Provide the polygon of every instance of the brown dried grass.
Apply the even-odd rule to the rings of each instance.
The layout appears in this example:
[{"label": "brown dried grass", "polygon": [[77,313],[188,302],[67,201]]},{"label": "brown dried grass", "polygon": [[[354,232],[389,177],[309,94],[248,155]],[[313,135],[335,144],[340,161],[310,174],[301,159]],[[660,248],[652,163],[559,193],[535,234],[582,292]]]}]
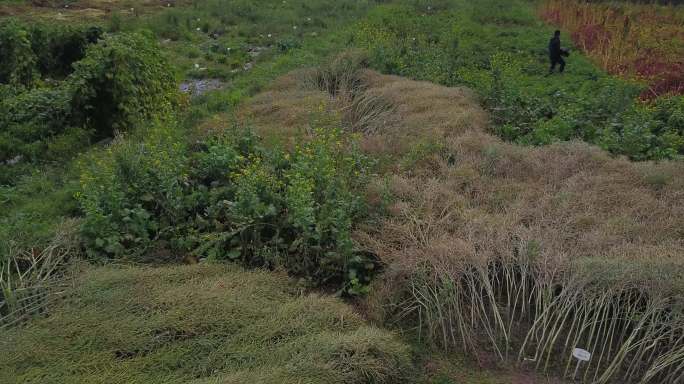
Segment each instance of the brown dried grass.
[{"label": "brown dried grass", "polygon": [[334,110],[329,96],[321,91],[302,86],[302,78],[308,77],[308,71],[298,71],[289,74],[276,80],[268,90],[255,96],[247,103],[241,106],[237,114],[239,123],[251,126],[257,134],[270,140],[282,143],[289,146],[294,145],[297,137],[310,132],[311,126],[319,117],[334,114]]},{"label": "brown dried grass", "polygon": [[[387,268],[370,299],[379,319],[411,320],[434,342],[447,348],[461,346],[477,356],[484,348],[504,360],[517,356],[519,361],[545,371],[554,368],[569,376],[574,375],[568,356],[574,347],[590,348],[596,357],[578,373],[585,382],[631,382],[676,383],[684,371],[682,296],[684,290],[684,170],[679,163],[634,163],[622,158],[615,158],[583,142],[569,142],[536,148],[508,144],[487,133],[486,118],[470,95],[461,91],[398,79],[381,77],[369,92],[381,89],[402,116],[396,131],[417,141],[432,140],[439,144],[410,168],[392,172],[387,186],[394,200],[381,227],[361,230],[357,239],[383,260]],[[393,151],[397,161],[412,156],[410,145],[407,152]]]},{"label": "brown dried grass", "polygon": [[[381,99],[385,114],[362,138],[362,148],[381,160],[380,175],[369,187],[370,202],[387,211],[380,223],[360,227],[355,236],[359,244],[380,257],[386,267],[383,275],[376,282],[367,304],[372,316],[381,321],[399,321],[416,326],[422,336],[447,349],[464,348],[479,357],[486,350],[503,360],[514,359],[543,371],[555,370],[572,377],[575,366],[568,357],[575,346],[592,350],[594,358],[577,373],[586,382],[679,383],[684,375],[684,173],[681,162],[633,163],[581,142],[566,142],[543,147],[523,147],[504,142],[489,133],[487,117],[470,90],[408,80],[357,69],[359,89],[350,97],[331,96],[328,92],[308,87],[294,74],[246,108],[256,110],[262,120],[283,120],[286,124],[266,125],[270,131],[280,129],[289,134],[315,110],[308,99],[318,95],[332,114],[342,119],[356,98]],[[386,207],[382,195],[392,196]]]}]

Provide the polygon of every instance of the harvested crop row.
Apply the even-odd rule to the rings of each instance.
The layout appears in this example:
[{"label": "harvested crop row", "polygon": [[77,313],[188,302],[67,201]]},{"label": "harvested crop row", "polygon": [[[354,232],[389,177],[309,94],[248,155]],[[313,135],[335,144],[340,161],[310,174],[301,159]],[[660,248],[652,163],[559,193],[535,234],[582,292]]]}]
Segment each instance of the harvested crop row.
[{"label": "harvested crop row", "polygon": [[[389,175],[387,186],[396,200],[389,208],[390,216],[379,230],[366,233],[367,245],[389,266],[378,299],[392,308],[393,315],[417,320],[433,340],[447,347],[458,345],[477,354],[483,346],[503,360],[513,357],[544,371],[554,368],[568,376],[574,373],[570,353],[575,346],[590,349],[596,357],[579,372],[586,382],[608,382],[612,380],[655,382],[675,382],[681,378],[684,349],[681,298],[684,245],[682,238],[684,205],[681,167],[675,163],[639,164],[612,158],[596,148],[575,141],[541,148],[526,148],[508,144],[482,132],[480,120],[460,131],[452,129],[454,110],[471,117],[473,106],[459,107],[457,103],[439,105],[439,97],[424,97],[424,85],[398,84],[390,77],[369,92],[380,92],[398,108],[400,121],[420,140],[435,143],[414,165]],[[432,119],[425,119],[414,107],[428,104]],[[455,91],[432,86],[432,94],[449,95]]]},{"label": "harvested crop row", "polygon": [[[350,69],[358,81],[355,94],[345,102],[337,94],[327,106],[339,103],[338,114],[344,120],[357,98],[372,98],[393,111],[388,118],[383,118],[363,137],[361,146],[380,160],[380,175],[370,189],[369,200],[387,216],[356,231],[357,241],[382,260],[387,269],[371,291],[367,307],[381,321],[398,321],[419,326],[422,336],[447,349],[463,348],[482,360],[492,355],[544,371],[554,371],[572,377],[575,367],[569,355],[574,347],[583,347],[595,353],[590,363],[582,366],[577,376],[587,382],[626,382],[677,383],[684,370],[684,322],[681,299],[684,290],[683,263],[684,172],[678,162],[633,163],[621,158],[614,158],[599,149],[577,141],[536,148],[522,147],[504,142],[488,133],[486,116],[469,90],[406,80],[369,71]],[[298,92],[314,93],[307,81],[295,81],[300,75],[292,75],[246,109],[256,108],[262,120],[271,115],[285,115],[302,107],[268,109],[269,100],[283,100],[283,95]]]}]

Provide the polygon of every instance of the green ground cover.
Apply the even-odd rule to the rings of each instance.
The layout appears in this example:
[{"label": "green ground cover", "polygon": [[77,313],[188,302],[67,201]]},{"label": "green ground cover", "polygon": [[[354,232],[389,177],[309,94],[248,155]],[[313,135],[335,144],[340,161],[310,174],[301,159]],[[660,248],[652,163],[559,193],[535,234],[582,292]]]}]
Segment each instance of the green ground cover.
[{"label": "green ground cover", "polygon": [[[179,115],[156,109],[154,116],[137,116],[119,130],[132,133],[142,130],[136,137],[140,140],[156,140],[147,137],[145,131],[152,121],[162,120],[163,129],[185,148],[192,152],[190,132],[198,123],[218,113],[229,113],[245,98],[256,93],[272,80],[292,69],[318,63],[334,52],[342,50],[346,44],[339,29],[364,13],[374,3],[350,1],[336,2],[332,6],[327,2],[264,2],[258,8],[251,2],[202,1],[186,7],[165,9],[158,13],[144,16],[114,13],[111,17],[99,21],[95,26],[111,34],[116,41],[135,35],[140,31],[161,41],[150,45],[160,56],[153,56],[154,63],[162,66],[178,79],[195,76],[221,76],[226,82],[222,91],[195,98],[187,102]],[[67,155],[33,159],[27,158],[15,165],[0,165],[3,181],[0,192],[2,208],[0,236],[0,260],[5,264],[9,257],[31,249],[43,249],[49,244],[63,218],[80,217],[84,214],[76,200],[83,163],[69,160],[73,155],[87,150],[95,138],[87,125],[77,121],[73,130],[68,130],[64,124],[58,124],[57,130],[79,133],[80,140],[61,140],[67,142],[58,148]],[[70,83],[79,83],[81,76],[72,75],[55,86],[45,80],[46,76],[39,76],[37,84],[28,92],[18,88],[23,96],[66,89],[67,101],[75,100]],[[20,120],[13,124],[24,131],[36,131],[49,116],[20,109],[16,114]],[[28,148],[32,150],[37,146],[49,148],[62,137],[54,128],[44,132],[33,132]],[[41,22],[36,25],[4,20],[2,25],[21,26],[12,29],[24,35],[25,54],[33,54],[34,49],[29,38],[32,30],[41,28]],[[72,117],[73,102],[66,102],[64,116]],[[234,48],[214,55],[215,44]],[[13,106],[16,96],[3,98],[4,105]],[[2,131],[9,141],[18,139],[10,130]],[[249,56],[248,52],[257,46],[261,51],[260,56]],[[111,124],[97,124],[98,129],[118,129]],[[130,74],[125,65],[112,70]],[[177,36],[165,36],[168,30],[179,31]],[[10,160],[21,153],[8,152],[6,157]],[[50,105],[36,104],[53,113]],[[142,102],[141,97],[131,97],[132,102]],[[124,75],[122,85],[131,85]],[[206,23],[216,28],[210,30],[204,27]],[[13,152],[18,146],[9,143]],[[42,156],[46,153],[41,150],[34,150]],[[93,156],[100,154],[98,146]],[[216,71],[202,68],[217,67]],[[100,48],[93,48],[94,56]],[[139,71],[140,76],[150,75]],[[249,71],[244,67],[249,62]]]},{"label": "green ground cover", "polygon": [[[392,4],[374,9],[356,30],[354,43],[370,52],[372,66],[380,71],[448,85],[466,85],[478,91],[491,113],[497,134],[505,139],[524,144],[541,145],[563,140],[580,139],[598,145],[614,154],[625,155],[635,160],[675,158],[684,154],[684,100],[682,96],[664,97],[650,104],[643,104],[637,100],[645,85],[610,77],[576,50],[572,53],[565,74],[548,76],[547,44],[555,27],[544,24],[536,15],[536,3],[522,0],[504,1],[487,0],[475,2],[445,0],[413,2],[413,6]],[[570,36],[564,36],[565,46],[571,46]]]},{"label": "green ground cover", "polygon": [[[355,248],[351,230],[365,218],[364,186],[375,163],[357,151],[355,137],[340,137],[341,121],[312,118],[312,125],[326,130],[297,139],[295,148],[274,145],[232,122],[236,108],[280,76],[294,69],[319,65],[349,47],[366,50],[370,66],[383,72],[446,85],[466,85],[474,89],[490,112],[495,133],[509,141],[536,146],[579,138],[635,160],[679,159],[684,149],[684,104],[682,97],[666,97],[647,105],[637,101],[643,85],[610,77],[574,51],[565,74],[548,76],[546,46],[552,28],[535,18],[535,3],[520,0],[467,2],[462,0],[408,1],[245,1],[212,0],[186,2],[145,14],[120,8],[101,19],[68,20],[76,26],[60,30],[74,46],[74,57],[64,58],[44,53],[64,51],[61,40],[49,40],[40,23],[2,21],[4,57],[13,59],[0,65],[1,130],[0,249],[1,316],[12,315],[18,302],[33,297],[18,289],[16,274],[50,259],[60,228],[77,228],[69,248],[96,261],[177,262],[186,256],[287,270],[308,286],[324,286],[347,295],[365,294],[378,261]],[[382,345],[358,352],[362,355],[387,348],[390,358],[372,366],[355,365],[354,351],[339,354],[338,345],[356,343],[355,339],[303,337],[292,343],[331,352],[320,360],[302,354],[302,362],[287,359],[288,349],[275,349],[274,356],[257,355],[243,366],[225,366],[228,350],[214,361],[205,346],[217,347],[211,339],[185,340],[193,331],[165,328],[161,317],[148,322],[133,311],[125,318],[151,332],[142,335],[125,326],[106,355],[87,363],[89,348],[104,341],[94,333],[83,337],[84,348],[56,357],[70,334],[61,333],[36,361],[25,354],[53,330],[77,332],[79,317],[97,319],[116,329],[115,317],[131,309],[121,300],[147,288],[146,278],[170,279],[167,288],[180,278],[173,270],[116,272],[104,270],[85,272],[84,291],[70,292],[75,299],[58,305],[60,315],[29,324],[26,333],[9,331],[14,357],[7,363],[10,378],[94,380],[93,371],[108,366],[110,376],[135,381],[162,377],[171,381],[188,380],[197,371],[219,375],[218,382],[273,381],[299,373],[316,382],[343,380],[391,380],[395,368],[407,366],[405,347],[387,334],[377,330]],[[193,98],[177,94],[177,84],[194,79],[219,79],[221,89]],[[224,117],[223,133],[203,132],[203,123],[218,116]],[[224,334],[228,328],[199,319],[193,326]],[[163,301],[161,287],[159,294],[143,301],[143,312]],[[104,285],[124,279],[144,282],[109,290]],[[101,30],[104,41],[90,43],[87,33]],[[178,313],[193,315],[192,307],[181,299]],[[454,377],[437,373],[427,378],[446,383]],[[342,74],[333,71],[325,77],[337,86]],[[310,318],[316,334],[330,330]],[[214,272],[234,276],[237,272],[219,268]],[[126,364],[113,366],[110,362],[123,356]],[[206,302],[196,312],[215,310]],[[135,369],[117,371],[128,364]]]}]

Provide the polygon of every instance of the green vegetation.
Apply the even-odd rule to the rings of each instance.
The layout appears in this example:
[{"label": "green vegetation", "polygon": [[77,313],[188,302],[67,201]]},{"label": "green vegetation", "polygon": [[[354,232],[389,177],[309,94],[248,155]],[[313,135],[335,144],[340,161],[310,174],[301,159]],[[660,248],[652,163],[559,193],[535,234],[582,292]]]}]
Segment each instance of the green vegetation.
[{"label": "green vegetation", "polygon": [[251,266],[284,267],[293,275],[306,278],[315,284],[334,283],[350,293],[360,293],[367,284],[374,267],[373,261],[357,252],[351,239],[352,225],[359,220],[364,205],[360,195],[367,172],[367,161],[337,128],[317,128],[308,141],[302,143],[290,153],[264,148],[253,134],[236,129],[208,138],[189,153],[180,140],[161,128],[143,131],[144,145],[134,138],[114,144],[104,153],[97,152],[83,159],[85,164],[78,196],[85,214],[82,235],[87,252],[91,257],[132,258],[136,260],[159,261],[161,254],[177,260],[188,254],[200,259],[239,261]]},{"label": "green vegetation", "polygon": [[[269,2],[256,7],[250,2],[201,1],[189,7],[170,7],[144,17],[131,13],[116,13],[96,27],[88,19],[79,27],[46,27],[43,23],[2,19],[8,38],[21,40],[22,54],[33,57],[46,52],[63,52],[59,49],[41,49],[47,45],[58,46],[62,35],[108,31],[97,44],[87,44],[81,60],[60,76],[40,73],[38,64],[33,65],[29,72],[35,81],[32,87],[4,84],[0,108],[7,112],[2,114],[0,181],[0,203],[4,209],[0,217],[0,266],[6,271],[11,259],[27,257],[49,247],[63,220],[88,216],[74,197],[79,191],[82,170],[98,174],[97,163],[113,164],[113,154],[102,153],[100,145],[77,161],[70,160],[75,154],[88,150],[90,144],[113,134],[128,132],[139,142],[160,149],[158,139],[165,135],[168,144],[179,149],[170,153],[175,163],[192,161],[208,148],[196,145],[192,129],[215,114],[229,112],[244,99],[254,94],[276,77],[292,69],[324,60],[327,53],[339,50],[343,42],[334,29],[364,13],[373,3],[353,1],[336,2],[332,7],[327,1]],[[351,212],[344,212],[343,222],[325,224],[320,229],[300,228],[294,232],[305,235],[292,251],[310,242],[320,243],[307,259],[315,265],[331,251],[330,246],[339,242],[343,250],[329,270],[313,280],[337,279],[338,283],[354,284],[367,278],[367,263],[350,254],[349,231]],[[203,69],[213,66],[232,80],[226,91],[216,92],[195,98],[183,110],[175,90],[174,73],[178,72],[192,76],[215,76],[217,72]],[[161,248],[178,252],[197,249],[200,238],[208,238],[217,246],[219,229],[192,229],[192,233],[170,234],[168,217],[149,219],[154,223],[162,222],[163,237],[157,236],[159,228],[146,227],[150,239],[175,242]],[[175,19],[182,16],[183,25],[192,25],[178,40],[165,41],[164,30],[179,30]],[[106,240],[117,244],[130,233],[123,229],[114,235],[91,237],[92,244]],[[235,56],[237,61],[224,61],[212,54],[215,42],[226,45],[225,55]],[[285,189],[278,191],[277,201],[267,201],[265,208],[283,209],[287,197]],[[196,30],[198,19],[226,29],[222,32]],[[263,164],[284,179],[287,164]],[[207,202],[193,201],[183,208],[184,216]],[[134,147],[132,140],[123,139],[113,147]],[[349,204],[358,205],[352,196],[340,197]],[[208,256],[212,247],[206,245],[200,252]],[[254,47],[259,47],[261,55],[249,55]],[[140,195],[128,201],[134,209]],[[140,238],[126,240],[128,249]],[[288,229],[294,225],[307,226],[303,223],[287,222]],[[68,68],[72,62],[60,62],[60,68]],[[49,28],[65,33],[42,33]],[[119,19],[121,30],[110,24]],[[101,247],[88,253],[102,254]],[[278,236],[269,235],[281,247]],[[274,158],[282,158],[286,153],[278,152]],[[159,132],[148,138],[145,132]],[[278,212],[278,220],[288,221]],[[194,185],[182,191],[190,193]],[[81,195],[93,197],[93,191]],[[305,214],[299,220],[310,220]],[[320,200],[326,192],[315,196]]]},{"label": "green vegetation", "polygon": [[[22,382],[355,382],[362,383],[490,381],[488,375],[461,375],[462,367],[442,361],[456,352],[483,365],[517,366],[572,377],[571,348],[587,347],[596,357],[578,373],[585,382],[676,383],[684,370],[682,253],[684,97],[668,96],[642,103],[644,84],[614,78],[574,51],[565,74],[548,76],[546,45],[552,28],[537,18],[535,1],[400,0],[392,1],[270,0],[187,0],[161,6],[135,0],[100,3],[93,0],[77,0],[67,3],[3,2],[0,12],[32,11],[0,22],[0,341],[6,354],[0,357],[0,380]],[[403,330],[411,349],[391,334],[368,326],[336,299],[301,293],[313,289],[355,300],[364,316]],[[93,264],[139,264],[135,267],[74,268],[82,258]],[[70,26],[35,22],[53,16]],[[500,382],[526,381],[498,373]],[[202,266],[169,267],[182,261]]]},{"label": "green vegetation", "polygon": [[146,121],[155,116],[164,117],[173,112],[176,92],[175,80],[168,71],[165,59],[152,39],[138,34],[108,35],[99,40],[100,32],[96,27],[83,30],[35,25],[28,26],[10,19],[0,24],[0,35],[3,57],[0,79],[3,95],[0,105],[0,123],[3,127],[0,139],[0,166],[5,171],[0,182],[11,185],[21,173],[15,170],[17,163],[35,163],[46,160],[60,162],[87,148],[91,141],[112,136],[115,131],[124,131],[137,123]]},{"label": "green vegetation", "polygon": [[[118,16],[121,31],[139,30],[143,29],[152,31],[162,42],[164,47],[174,54],[174,63],[184,75],[194,78],[216,78],[240,81],[250,69],[261,64],[265,66],[281,64],[285,61],[297,60],[301,64],[314,64],[340,49],[345,43],[346,33],[339,33],[358,18],[362,17],[378,2],[371,0],[342,0],[333,2],[328,0],[300,0],[286,1],[268,0],[257,3],[246,0],[204,0],[194,2],[188,7],[173,7],[146,17],[140,17],[122,13]],[[252,85],[248,90],[253,93],[261,83]],[[113,18],[108,27],[118,29],[110,25],[117,19]],[[307,57],[304,61],[299,61],[301,56]]]},{"label": "green vegetation", "polygon": [[626,155],[635,160],[674,158],[684,153],[684,96],[663,98],[651,104],[640,104],[638,97],[644,86],[611,77],[593,65],[587,58],[575,53],[570,57],[567,71],[564,75],[545,76],[548,72],[548,57],[546,46],[554,28],[537,19],[533,3],[521,0],[504,1],[488,0],[473,2],[451,0],[436,2],[415,2],[413,6],[388,5],[374,9],[355,32],[355,44],[370,51],[372,66],[382,72],[430,81],[449,86],[466,85],[479,92],[491,113],[496,133],[504,139],[519,143],[541,145],[563,140],[580,139],[596,144],[613,153]]},{"label": "green vegetation", "polygon": [[[314,31],[330,30],[367,10],[371,3],[339,2],[333,13],[319,12],[316,26],[307,24],[305,14],[312,12],[313,2],[282,4],[277,1],[255,10],[257,16],[280,14],[303,21],[299,29],[281,27],[283,35],[298,42],[286,50],[271,42],[261,55],[248,56],[254,36],[245,36],[239,48],[249,57],[251,67],[235,71],[231,63],[214,63],[232,74],[226,90],[195,97],[188,103],[179,103],[172,74],[186,62],[181,49],[188,46],[211,50],[205,43],[216,38],[201,32],[179,42],[153,42],[159,24],[173,20],[162,17],[180,12],[220,23],[222,2],[202,2],[181,11],[171,7],[145,18],[134,15],[118,16],[125,31],[114,32],[110,25],[97,43],[88,44],[82,57],[63,78],[38,77],[32,88],[8,86],[20,94],[59,92],[65,97],[59,110],[50,103],[36,106],[65,117],[60,121],[29,112],[16,115],[16,125],[37,130],[30,145],[44,148],[61,139],[65,156],[45,157],[43,153],[2,164],[0,230],[0,317],[4,323],[22,321],[44,306],[45,276],[27,271],[51,271],[59,278],[58,262],[84,252],[90,259],[165,262],[208,258],[274,268],[284,268],[310,285],[322,285],[346,294],[363,294],[378,267],[373,256],[359,251],[350,236],[362,214],[361,188],[370,162],[354,150],[353,139],[340,135],[339,124],[322,122],[315,138],[302,137],[297,148],[269,148],[245,128],[231,128],[232,123],[223,124],[211,133],[201,131],[205,121],[218,114],[232,113],[239,103],[288,70],[322,61],[329,52],[338,51],[345,42],[337,32],[321,36]],[[16,30],[42,29],[41,24],[4,20]],[[225,39],[238,38],[240,28],[253,25],[242,17]],[[62,140],[69,131],[81,134],[82,142]],[[234,170],[203,169],[204,165],[220,167],[234,161]],[[2,101],[20,107],[14,93]],[[88,23],[73,30],[99,31]],[[45,120],[55,125],[53,130],[43,131]],[[105,141],[89,148],[88,144],[105,137]],[[186,69],[190,77],[197,69],[194,65]],[[8,129],[8,139],[16,140],[15,133]],[[202,77],[212,75],[199,68]],[[106,136],[117,135],[112,144]],[[258,189],[268,185],[268,194]],[[234,147],[248,142],[247,148]],[[239,7],[252,7],[247,1]],[[300,33],[306,27],[314,32]],[[233,141],[235,132],[241,139]]]}]

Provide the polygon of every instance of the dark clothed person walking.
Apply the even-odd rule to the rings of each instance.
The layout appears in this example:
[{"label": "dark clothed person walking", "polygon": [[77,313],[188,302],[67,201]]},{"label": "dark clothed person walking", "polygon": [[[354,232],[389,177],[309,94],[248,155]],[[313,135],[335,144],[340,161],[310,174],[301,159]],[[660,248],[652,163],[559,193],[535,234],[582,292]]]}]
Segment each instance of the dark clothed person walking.
[{"label": "dark clothed person walking", "polygon": [[549,43],[549,51],[551,64],[549,74],[553,73],[557,64],[560,64],[559,70],[561,73],[564,71],[566,63],[562,57],[564,53],[561,47],[560,36],[560,31],[556,30],[553,37]]}]

